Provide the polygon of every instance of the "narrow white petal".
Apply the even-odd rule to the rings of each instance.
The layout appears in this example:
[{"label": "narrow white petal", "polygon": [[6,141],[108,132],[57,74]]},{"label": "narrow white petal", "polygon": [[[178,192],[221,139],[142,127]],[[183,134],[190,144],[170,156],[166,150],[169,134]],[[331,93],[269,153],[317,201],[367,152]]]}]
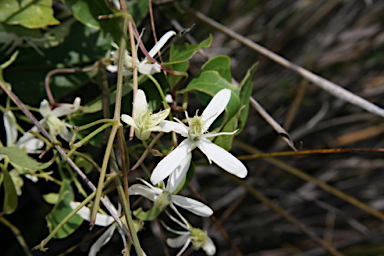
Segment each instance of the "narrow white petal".
[{"label": "narrow white petal", "polygon": [[128,192],[129,195],[140,195],[145,197],[152,201],[155,201],[155,196],[156,196],[162,192],[162,191],[160,188],[148,187],[144,185],[139,184],[135,184],[131,186],[130,185]]},{"label": "narrow white petal", "polygon": [[176,32],[172,31],[168,31],[168,32],[164,34],[151,50],[149,51],[149,55],[152,57],[154,57],[157,53],[165,44],[172,36],[176,35]]},{"label": "narrow white petal", "polygon": [[118,66],[116,65],[108,65],[106,68],[109,72],[114,73],[116,73],[118,69]]},{"label": "narrow white petal", "polygon": [[149,63],[143,62],[147,60],[145,60],[139,64],[138,67],[138,71],[142,74],[151,75],[157,73],[159,73],[161,70],[161,66],[157,63]]},{"label": "narrow white petal", "polygon": [[163,159],[160,161],[153,171],[153,172],[150,179],[151,179],[152,184],[157,184],[161,181],[165,179],[167,177],[179,166],[182,161],[192,149],[195,145],[188,139],[186,139],[180,143],[178,147],[177,147],[169,154]]},{"label": "narrow white petal", "polygon": [[72,138],[73,134],[66,128],[68,127],[64,127],[62,131],[60,132],[59,136],[68,142],[70,142]]},{"label": "narrow white petal", "polygon": [[218,92],[212,99],[205,109],[202,114],[202,118],[205,123],[205,127],[207,131],[209,127],[210,127],[214,120],[223,112],[227,105],[231,97],[231,91],[228,89],[223,89]]},{"label": "narrow white petal", "polygon": [[189,168],[192,155],[190,152],[182,161],[178,167],[170,174],[168,181],[166,190],[170,193],[172,194],[177,188],[180,184],[184,178]]},{"label": "narrow white petal", "polygon": [[165,121],[160,122],[159,126],[161,127],[161,131],[164,132],[169,132],[173,131],[180,134],[185,137],[189,136],[188,135],[188,127],[185,125],[184,124],[171,121],[163,120]]},{"label": "narrow white petal", "polygon": [[134,127],[135,128],[137,128],[137,126],[134,120],[131,116],[124,114],[121,115],[121,120],[127,124]]},{"label": "narrow white petal", "polygon": [[227,135],[231,135],[235,134],[238,130],[236,130],[232,132],[227,132],[211,133],[207,133],[202,135],[203,138],[218,137],[216,136]]},{"label": "narrow white petal", "polygon": [[48,101],[44,99],[40,104],[40,106],[39,111],[42,116],[45,117],[50,114],[52,113],[50,106]]},{"label": "narrow white petal", "polygon": [[187,243],[189,244],[189,233],[187,234],[181,235],[175,238],[168,238],[166,241],[168,246],[172,248],[177,248],[181,247]]},{"label": "narrow white petal", "polygon": [[207,255],[210,256],[214,255],[216,252],[216,248],[212,240],[209,236],[206,237],[206,241],[202,246],[202,248]]},{"label": "narrow white petal", "polygon": [[16,120],[14,114],[10,111],[5,112],[3,118],[6,134],[6,146],[14,146],[17,139],[17,129],[14,123],[16,123]]},{"label": "narrow white petal", "polygon": [[80,105],[81,100],[78,96],[74,101],[74,103],[72,104],[60,104],[59,106],[52,110],[52,112],[55,116],[59,117],[67,115],[73,113],[77,111]]},{"label": "narrow white petal", "polygon": [[92,246],[90,249],[88,256],[96,256],[102,246],[109,242],[116,228],[116,226],[114,225],[112,225],[102,234]]},{"label": "narrow white petal", "polygon": [[214,162],[220,167],[228,172],[237,176],[243,179],[247,174],[247,170],[245,166],[235,157],[231,154],[222,148],[213,143],[207,139],[203,138],[196,142],[197,147],[206,155],[208,159],[212,160]]},{"label": "narrow white petal", "polygon": [[[102,226],[107,226],[111,224],[114,220],[113,217],[106,215],[98,213],[97,212],[96,217],[95,225]],[[78,215],[85,220],[88,221],[90,220],[90,210],[89,208],[84,206],[77,212]],[[78,202],[70,202],[70,206],[74,209],[81,203]]]},{"label": "narrow white petal", "polygon": [[134,103],[133,104],[133,118],[135,119],[140,117],[148,111],[148,106],[146,98],[146,96],[143,90],[139,89],[136,94]]},{"label": "narrow white petal", "polygon": [[29,154],[29,153],[33,154],[36,153],[40,153],[41,151],[40,149],[44,146],[44,142],[38,138],[32,137],[31,138],[27,140],[22,143],[19,143],[19,140],[16,144],[16,146],[23,149]]},{"label": "narrow white petal", "polygon": [[172,195],[172,201],[174,204],[179,206],[197,215],[204,217],[208,217],[212,215],[213,214],[213,210],[209,207],[202,203],[196,200],[186,197],[178,195]]},{"label": "narrow white petal", "polygon": [[153,114],[149,117],[150,119],[151,126],[152,125],[157,125],[162,121],[169,115],[170,109],[171,108],[167,108],[167,109],[157,112],[159,113]]}]

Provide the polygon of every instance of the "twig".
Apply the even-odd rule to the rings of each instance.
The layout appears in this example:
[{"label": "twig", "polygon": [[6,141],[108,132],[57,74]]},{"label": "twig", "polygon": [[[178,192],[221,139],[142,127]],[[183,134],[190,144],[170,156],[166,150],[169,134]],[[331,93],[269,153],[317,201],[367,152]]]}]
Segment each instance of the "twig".
[{"label": "twig", "polygon": [[234,39],[240,42],[249,48],[268,58],[289,69],[299,74],[306,79],[337,97],[352,104],[356,105],[372,113],[381,117],[384,117],[384,110],[376,105],[349,91],[336,84],[325,79],[299,66],[276,54],[265,48],[245,37],[231,30],[210,18],[199,12],[192,9],[187,9],[186,12],[191,15],[198,19],[204,23],[216,29]]}]

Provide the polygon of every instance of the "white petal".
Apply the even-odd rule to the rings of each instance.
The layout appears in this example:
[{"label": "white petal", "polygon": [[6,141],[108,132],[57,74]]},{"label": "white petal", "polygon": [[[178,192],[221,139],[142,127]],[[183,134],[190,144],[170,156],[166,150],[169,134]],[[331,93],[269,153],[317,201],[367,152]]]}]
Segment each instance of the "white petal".
[{"label": "white petal", "polygon": [[212,160],[214,162],[223,169],[230,173],[235,175],[243,179],[247,174],[247,170],[245,166],[236,158],[231,154],[222,148],[213,143],[207,139],[203,138],[196,142],[197,147],[206,155],[208,159]]},{"label": "white petal", "polygon": [[116,228],[116,226],[114,225],[112,225],[102,234],[92,246],[90,249],[88,256],[96,256],[97,252],[99,252],[100,248],[110,241],[111,238]]},{"label": "white petal", "polygon": [[[157,73],[159,73],[161,70],[161,66],[157,63],[151,63],[141,62],[138,66],[138,71],[142,74],[151,75]],[[145,59],[144,61],[146,61]]]},{"label": "white petal", "polygon": [[172,194],[177,188],[180,184],[184,178],[189,168],[192,155],[190,152],[182,161],[175,171],[172,172],[169,177],[166,190],[170,193]]},{"label": "white petal", "polygon": [[172,195],[172,201],[174,204],[179,206],[197,215],[204,217],[208,217],[212,215],[213,214],[213,210],[209,207],[202,203],[196,200],[186,197],[178,195]]},{"label": "white petal", "polygon": [[146,98],[146,96],[143,90],[139,89],[136,94],[135,99],[133,106],[133,118],[136,119],[140,117],[148,111],[148,106]]},{"label": "white petal", "polygon": [[14,146],[17,139],[17,129],[16,124],[15,126],[16,120],[14,115],[11,111],[7,111],[3,116],[4,123],[6,134],[6,146],[11,147],[9,146]]},{"label": "white petal", "polygon": [[20,148],[25,149],[26,153],[30,153],[32,154],[39,153],[42,151],[38,149],[42,148],[44,146],[44,142],[38,138],[32,137],[27,140],[20,142],[19,143],[20,139],[16,144],[16,146]]},{"label": "white petal", "polygon": [[188,135],[188,127],[185,125],[184,124],[171,121],[163,120],[165,121],[160,122],[159,126],[161,127],[161,131],[164,132],[169,132],[173,131],[180,134],[185,137],[189,136]]},{"label": "white petal", "polygon": [[117,65],[108,65],[106,68],[109,72],[114,73],[116,73],[118,69]]},{"label": "white petal", "polygon": [[215,95],[205,109],[202,114],[202,118],[205,123],[205,127],[207,131],[209,127],[210,127],[214,120],[223,112],[227,105],[230,99],[231,95],[231,91],[228,89],[222,89]]},{"label": "white petal", "polygon": [[60,132],[59,136],[68,142],[70,142],[72,138],[73,134],[66,128],[68,127],[64,127],[62,131]]},{"label": "white petal", "polygon": [[52,113],[50,106],[48,101],[44,99],[40,104],[40,106],[39,111],[42,116],[45,117],[50,114]]},{"label": "white petal", "polygon": [[187,243],[189,244],[189,232],[188,234],[177,236],[179,237],[173,238],[168,238],[166,241],[168,246],[172,248],[177,248],[181,247]]},{"label": "white petal", "polygon": [[212,240],[209,236],[206,237],[206,241],[202,246],[202,248],[207,255],[210,256],[215,254],[216,252],[216,248]]},{"label": "white petal", "polygon": [[77,111],[80,105],[81,100],[78,96],[74,101],[74,103],[72,104],[60,104],[59,106],[52,110],[52,112],[55,116],[59,117],[67,115],[73,113]]},{"label": "white petal", "polygon": [[[95,225],[102,226],[107,226],[111,224],[114,220],[113,217],[106,215],[98,213],[97,212],[96,217]],[[83,206],[77,213],[79,216],[85,220],[89,221],[90,219],[90,209],[87,207]],[[74,201],[70,202],[70,206],[74,209],[81,203],[77,202],[72,202]]]},{"label": "white petal", "polygon": [[151,126],[152,125],[157,125],[162,121],[169,115],[170,109],[171,108],[167,108],[167,109],[157,112],[159,113],[153,114],[149,117],[150,119]]},{"label": "white petal", "polygon": [[149,51],[149,55],[152,57],[154,57],[157,53],[165,44],[172,36],[176,35],[176,32],[172,31],[168,31],[168,32],[164,34],[151,50]]},{"label": "white petal", "polygon": [[121,120],[127,124],[134,127],[135,128],[137,128],[137,126],[134,120],[131,116],[124,114],[121,115]]},{"label": "white petal", "polygon": [[135,184],[131,186],[130,185],[128,192],[129,195],[140,195],[145,197],[152,201],[155,201],[155,197],[163,191],[159,188],[152,187],[148,187],[144,185],[139,184]]},{"label": "white petal", "polygon": [[180,143],[178,147],[177,147],[169,154],[166,157],[160,161],[153,171],[152,175],[151,176],[151,180],[152,184],[157,184],[161,181],[165,179],[167,177],[179,166],[182,161],[192,149],[194,145],[189,139],[185,139],[184,141]]}]

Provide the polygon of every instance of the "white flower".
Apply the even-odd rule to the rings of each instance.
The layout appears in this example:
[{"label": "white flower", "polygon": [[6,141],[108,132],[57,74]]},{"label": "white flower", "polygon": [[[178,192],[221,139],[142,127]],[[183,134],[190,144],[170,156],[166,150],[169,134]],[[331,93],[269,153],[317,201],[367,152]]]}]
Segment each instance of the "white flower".
[{"label": "white flower", "polygon": [[[114,232],[118,226],[117,227],[117,224],[110,225],[114,222],[114,221],[113,217],[99,213],[97,213],[96,216],[95,225],[101,226],[104,227],[111,225],[107,230],[103,233],[91,247],[88,256],[95,256],[102,246],[109,242]],[[77,213],[80,217],[87,221],[91,220],[90,219],[90,208],[83,206]],[[70,202],[71,209],[75,209],[80,203],[78,202]],[[125,247],[125,237],[121,230],[118,227],[118,230],[121,236]],[[115,211],[116,215],[118,212],[115,207],[111,204],[110,205],[111,209]]]},{"label": "white flower", "polygon": [[142,140],[147,140],[153,131],[161,131],[161,126],[160,128],[159,123],[165,119],[169,114],[170,110],[169,108],[154,114],[148,108],[145,92],[139,89],[137,92],[133,106],[133,119],[131,116],[124,114],[121,117],[122,121],[134,127],[136,137]]},{"label": "white flower", "polygon": [[[137,59],[136,63],[138,71],[142,74],[153,75],[151,74],[157,73],[161,71],[161,66],[157,63],[152,63],[145,57],[141,62]],[[174,31],[169,31],[164,34],[151,50],[147,53],[153,58],[156,55],[169,39],[176,34]],[[107,70],[113,73],[117,72],[118,68],[117,64],[118,62],[119,47],[115,44],[111,44],[118,50],[111,52],[111,60],[116,65],[107,65]],[[124,77],[132,74],[132,57],[128,53],[128,51],[125,51],[123,73]]]},{"label": "white flower", "polygon": [[179,235],[178,237],[174,238],[168,238],[166,241],[169,247],[174,248],[178,248],[182,247],[182,248],[177,255],[178,256],[184,253],[184,252],[191,242],[195,250],[203,249],[206,254],[210,256],[216,254],[216,248],[211,238],[201,229],[192,227],[180,214],[179,216],[187,223],[182,223],[173,217],[169,215],[172,220],[177,223],[182,227],[188,231],[178,231],[171,228],[167,226],[163,223],[164,227],[169,231]]},{"label": "white flower", "polygon": [[[72,138],[72,134],[67,128],[71,126],[58,118],[72,113],[77,111],[80,105],[81,98],[77,97],[73,104],[61,104],[57,107],[51,110],[48,100],[43,100],[40,105],[39,111],[43,118],[39,123],[44,126],[48,126],[50,134],[55,137],[58,135],[65,140],[69,142]],[[37,131],[37,127],[31,129]]]},{"label": "white flower", "polygon": [[[16,120],[14,115],[11,111],[7,111],[4,115],[3,117],[6,134],[6,145],[7,147],[11,147],[13,146],[21,148],[22,150],[28,154],[34,154],[39,153],[41,152],[40,148],[44,145],[43,141],[37,138],[33,135],[29,133],[25,133],[30,135],[29,136],[21,137],[18,141],[17,139],[17,135],[18,133],[16,125],[15,126]],[[2,159],[0,155],[0,160]]]},{"label": "white flower", "polygon": [[140,180],[146,185],[136,184],[132,185],[129,189],[129,195],[141,195],[147,198],[155,203],[156,207],[162,210],[168,205],[172,208],[175,209],[174,205],[177,205],[197,215],[204,217],[210,217],[213,213],[212,209],[202,203],[190,198],[178,195],[172,195],[170,191],[173,191],[170,189],[176,189],[169,185],[165,189],[154,187],[146,181]]},{"label": "white flower", "polygon": [[222,148],[211,142],[208,138],[223,135],[234,134],[236,131],[233,132],[209,133],[208,130],[211,125],[218,116],[223,112],[231,97],[231,91],[228,89],[223,89],[214,96],[200,117],[197,115],[191,118],[187,118],[189,127],[180,122],[178,123],[170,121],[163,121],[159,124],[163,132],[168,132],[173,131],[178,133],[187,138],[178,145],[171,153],[161,160],[154,170],[151,176],[151,183],[156,184],[163,180],[171,174],[190,153],[196,146],[206,155],[210,163],[212,161],[226,171],[243,179],[247,174],[247,169],[239,160]]}]

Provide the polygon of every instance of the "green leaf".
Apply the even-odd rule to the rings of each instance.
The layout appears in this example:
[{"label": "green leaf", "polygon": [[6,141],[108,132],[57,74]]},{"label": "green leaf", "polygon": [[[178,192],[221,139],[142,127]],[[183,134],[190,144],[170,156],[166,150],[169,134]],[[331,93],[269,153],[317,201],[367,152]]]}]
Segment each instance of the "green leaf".
[{"label": "green leaf", "polygon": [[[232,132],[238,129],[238,131],[236,134],[239,134],[243,128],[246,122],[248,116],[249,106],[249,100],[251,96],[253,87],[252,78],[253,75],[256,71],[258,66],[255,63],[247,72],[245,76],[241,82],[239,86],[240,92],[240,101],[241,107],[236,115],[233,116],[225,125],[220,132]],[[226,135],[218,136],[214,141],[214,143],[229,151],[231,149],[233,140],[235,134],[232,135]]]},{"label": "green leaf", "polygon": [[133,211],[134,216],[139,219],[143,221],[151,221],[157,218],[157,217],[162,211],[158,208],[155,206],[154,205],[151,209],[145,212],[142,208],[136,209],[138,210]]},{"label": "green leaf", "polygon": [[[63,42],[56,47],[40,50],[44,55],[39,54],[34,48],[20,48],[20,52],[19,56],[12,66],[11,66],[4,71],[4,79],[12,84],[13,91],[25,104],[34,105],[38,105],[43,98],[46,98],[46,93],[44,87],[44,79],[48,72],[56,68],[71,67],[86,67],[93,64],[96,61],[104,57],[107,51],[110,47],[111,37],[104,37],[102,31],[95,31],[89,28],[76,21],[70,28],[70,32]],[[53,76],[50,80],[50,86],[53,94],[56,99],[68,94],[79,88],[93,77],[96,72],[80,73],[60,73]],[[91,92],[97,93],[97,89],[91,89],[87,88],[87,93],[85,97]]]},{"label": "green leaf", "polygon": [[189,83],[186,89],[180,91],[181,93],[190,92],[195,92],[203,105],[207,105],[213,96],[218,92],[223,89],[230,89],[232,93],[231,98],[226,108],[226,112],[227,114],[224,123],[232,118],[236,114],[240,107],[239,90],[238,86],[234,85],[230,83],[225,79],[221,77],[217,71],[205,71],[200,74]]},{"label": "green leaf", "polygon": [[100,15],[112,15],[118,13],[118,11],[108,6],[104,0],[66,0],[66,3],[75,18],[85,25],[94,28],[103,30],[106,33],[110,33],[113,37],[115,42],[119,42],[119,40],[121,33],[121,27],[120,29],[121,19],[119,18],[98,19]]},{"label": "green leaf", "polygon": [[206,62],[202,67],[200,71],[200,73],[211,70],[217,71],[220,75],[220,76],[224,78],[229,82],[231,82],[232,78],[231,72],[230,69],[230,57],[224,55],[220,55],[213,58]]},{"label": "green leaf", "polygon": [[14,185],[13,181],[7,169],[3,167],[2,171],[3,175],[3,181],[5,193],[4,196],[3,211],[5,214],[9,214],[13,213],[16,209],[18,204],[18,198],[15,186]]},{"label": "green leaf", "polygon": [[239,132],[237,133],[240,133],[245,125],[246,122],[248,117],[249,107],[249,101],[252,94],[253,85],[252,78],[258,67],[258,63],[255,63],[247,72],[245,76],[241,82],[239,86],[240,90],[240,99],[241,105],[245,106],[245,108],[241,111],[239,121],[239,127],[238,125]]},{"label": "green leaf", "polygon": [[[164,65],[166,66],[172,70],[178,71],[184,73],[182,74],[186,74],[186,76],[182,76],[176,75],[178,76],[168,73],[168,81],[170,85],[170,88],[174,88],[175,85],[182,79],[186,79],[188,74],[187,71],[189,67],[189,65],[188,61],[184,61],[186,62],[182,62],[173,64]],[[163,80],[159,80],[159,82],[160,84],[167,83],[167,82],[164,78],[164,82]]]},{"label": "green leaf", "polygon": [[[74,197],[71,185],[69,180],[65,179],[62,184],[59,194],[59,201],[52,210],[46,217],[49,229],[52,230],[69,214],[73,211],[70,205],[70,201],[74,201]],[[65,223],[61,229],[55,234],[54,238],[64,238],[71,234],[82,224],[83,220],[80,216],[76,214]]]},{"label": "green leaf", "polygon": [[186,61],[192,57],[196,51],[202,48],[206,48],[210,46],[212,41],[212,36],[210,35],[207,39],[203,41],[199,44],[193,45],[186,43],[183,45],[171,45],[169,62],[165,64],[172,64]]},{"label": "green leaf", "polygon": [[4,22],[13,25],[21,25],[28,28],[41,28],[53,25],[56,25],[60,23],[53,15],[54,13],[52,7],[52,0],[17,0],[19,1],[11,0],[2,0],[0,3],[0,22]]},{"label": "green leaf", "polygon": [[11,163],[15,164],[24,168],[27,168],[33,170],[42,170],[48,168],[51,164],[50,162],[46,163],[41,163],[36,161],[31,158],[23,151],[20,148],[16,147],[0,147],[0,154],[4,154],[8,156]]}]

